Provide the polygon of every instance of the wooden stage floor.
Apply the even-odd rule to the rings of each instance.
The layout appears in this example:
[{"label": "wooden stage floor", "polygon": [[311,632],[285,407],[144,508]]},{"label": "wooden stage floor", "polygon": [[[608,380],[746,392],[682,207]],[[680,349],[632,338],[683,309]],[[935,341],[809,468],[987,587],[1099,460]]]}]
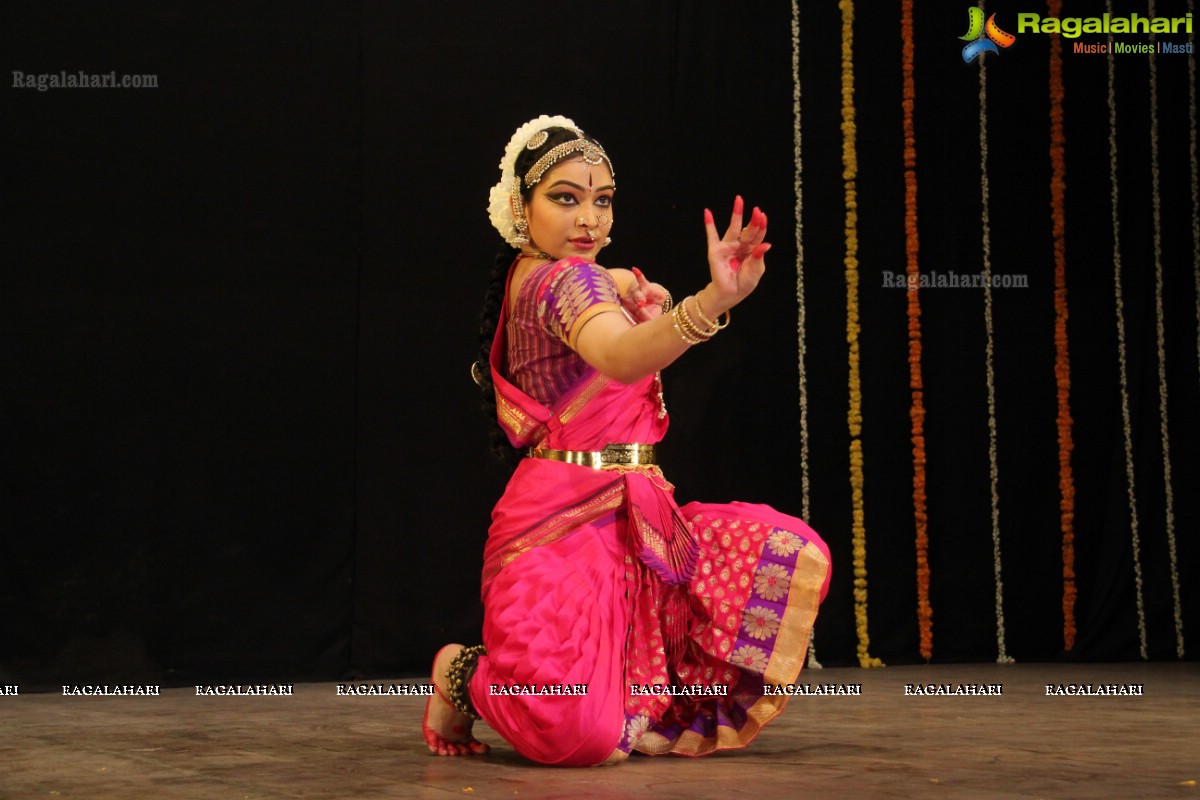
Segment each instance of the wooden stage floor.
[{"label": "wooden stage floor", "polygon": [[[297,684],[293,696],[201,697],[194,688],[164,690],[158,697],[84,697],[28,693],[0,697],[0,798],[67,798],[256,800],[260,798],[507,798],[511,800],[721,798],[1190,798],[1200,799],[1200,670],[1196,663],[1145,664],[987,664],[893,667],[875,670],[845,668],[805,671],[800,682],[861,688],[861,695],[794,696],[785,712],[748,749],[701,759],[636,757],[619,766],[587,769],[551,769],[527,763],[483,724],[476,730],[494,748],[491,756],[455,759],[429,756],[419,732],[422,697],[338,696],[336,684]],[[1142,685],[1144,695],[1047,695],[1047,685]],[[1002,685],[1000,696],[905,694],[907,685]]]}]

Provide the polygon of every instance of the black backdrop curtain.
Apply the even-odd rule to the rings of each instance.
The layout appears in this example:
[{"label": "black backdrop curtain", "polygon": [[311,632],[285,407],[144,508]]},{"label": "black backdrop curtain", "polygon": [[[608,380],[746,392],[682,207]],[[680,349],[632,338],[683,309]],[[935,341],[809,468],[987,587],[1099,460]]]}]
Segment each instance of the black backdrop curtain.
[{"label": "black backdrop curtain", "polygon": [[[681,297],[706,281],[701,209],[725,213],[736,192],[771,215],[768,279],[714,343],[696,348],[666,373],[673,427],[662,459],[681,501],[743,499],[801,513],[791,11],[785,3],[614,3],[587,5],[438,3],[5,3],[0,20],[0,51],[10,72],[155,74],[155,90],[35,90],[4,85],[0,464],[0,674],[27,687],[84,681],[298,680],[422,673],[440,643],[479,639],[479,571],[489,512],[506,476],[486,455],[486,426],[468,370],[477,348],[476,312],[498,238],[486,221],[487,192],[511,130],[537,114],[567,114],[607,145],[620,186],[609,266],[637,265]],[[1138,658],[1138,624],[1116,356],[1104,57],[1066,54],[1067,242],[1075,454],[1079,644],[1064,655],[1055,385],[1046,36],[1028,35],[988,64],[989,162],[994,272],[1027,275],[1030,288],[993,293],[1007,650],[1019,660]],[[899,4],[861,4],[854,31],[871,652],[891,664],[918,661],[905,292],[881,287],[880,274],[905,270]],[[799,4],[811,523],[832,546],[835,579],[815,635],[824,664],[855,664],[847,408],[839,7],[832,2]],[[996,658],[982,291],[922,293],[935,661]],[[1149,657],[1176,658],[1159,419],[1146,57],[1118,60],[1122,261]],[[916,112],[922,268],[966,274],[982,270],[977,67],[959,57],[966,15],[959,4],[917,4]],[[1185,634],[1196,632],[1198,383],[1187,106],[1187,56],[1158,59],[1167,368],[1177,556]],[[1182,16],[1183,2],[1163,2],[1155,13]]]}]

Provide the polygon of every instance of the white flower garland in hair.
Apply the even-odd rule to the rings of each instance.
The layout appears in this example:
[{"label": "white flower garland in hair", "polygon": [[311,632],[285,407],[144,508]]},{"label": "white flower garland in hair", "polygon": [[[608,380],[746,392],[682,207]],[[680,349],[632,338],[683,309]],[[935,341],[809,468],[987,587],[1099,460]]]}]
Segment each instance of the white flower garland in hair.
[{"label": "white flower garland in hair", "polygon": [[995,593],[995,606],[998,652],[997,663],[1006,664],[1015,662],[1006,652],[1006,638],[1003,605],[1003,588],[1000,540],[996,409],[993,359],[994,345],[991,286],[989,190],[987,135],[986,55],[980,58],[979,99],[979,126],[981,169],[982,231],[986,344],[986,372],[988,403],[989,463]]},{"label": "white flower garland in hair", "polygon": [[[1165,362],[1165,322],[1163,300],[1164,285],[1162,263],[1161,202],[1158,142],[1158,103],[1156,58],[1149,59],[1150,108],[1150,130],[1153,226],[1153,241],[1155,272],[1155,297],[1160,426],[1165,494],[1165,521],[1169,550],[1174,606],[1177,657],[1183,659],[1184,644],[1177,560],[1168,413],[1168,392]],[[1155,0],[1148,0],[1148,14],[1153,19],[1155,12]],[[1155,46],[1156,36],[1151,32],[1150,45]]]},{"label": "white flower garland in hair", "polygon": [[[1128,379],[1126,329],[1122,282],[1122,264],[1120,246],[1118,163],[1117,136],[1117,119],[1115,93],[1115,59],[1109,58],[1107,66],[1107,98],[1109,117],[1110,184],[1111,219],[1113,238],[1114,288],[1117,327],[1119,371],[1127,490],[1129,509],[1140,649],[1143,660],[1148,658],[1147,638],[1140,547]],[[1109,34],[1108,42],[1110,53],[1114,39]],[[1112,14],[1112,1],[1106,3],[1108,13]]]},{"label": "white flower garland in hair", "polygon": [[[810,507],[806,375],[806,315],[803,270],[802,213],[802,174],[801,93],[799,70],[799,13],[798,0],[792,0],[792,17],[791,21],[794,134],[794,169],[796,265],[796,293],[798,313],[797,320],[801,466],[801,515],[807,521],[810,516]],[[806,665],[813,670],[823,668],[815,655],[815,627],[810,633]]]},{"label": "white flower garland in hair", "polygon": [[582,133],[574,122],[566,117],[541,115],[518,128],[511,138],[499,163],[501,174],[500,181],[490,190],[488,210],[491,223],[509,245],[517,246],[515,224],[511,206],[511,193],[515,179],[515,162],[520,152],[537,132],[553,127],[561,127],[575,130]]}]

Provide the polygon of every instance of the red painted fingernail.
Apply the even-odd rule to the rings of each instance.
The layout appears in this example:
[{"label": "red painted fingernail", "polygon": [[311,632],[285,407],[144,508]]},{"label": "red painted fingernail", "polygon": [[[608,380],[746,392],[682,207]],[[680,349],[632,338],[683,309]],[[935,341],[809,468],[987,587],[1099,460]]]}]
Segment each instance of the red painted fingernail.
[{"label": "red painted fingernail", "polygon": [[704,212],[704,218],[706,224],[714,224],[714,218],[712,212],[706,208]]},{"label": "red painted fingernail", "polygon": [[632,267],[631,270],[638,278],[644,277],[640,269],[636,267]]},{"label": "red painted fingernail", "polygon": [[736,195],[734,203],[734,213],[740,214],[743,213],[744,205],[743,199],[740,195]]},{"label": "red painted fingernail", "polygon": [[771,247],[771,244],[764,242],[756,246],[752,251],[752,258],[756,258],[761,259]]}]

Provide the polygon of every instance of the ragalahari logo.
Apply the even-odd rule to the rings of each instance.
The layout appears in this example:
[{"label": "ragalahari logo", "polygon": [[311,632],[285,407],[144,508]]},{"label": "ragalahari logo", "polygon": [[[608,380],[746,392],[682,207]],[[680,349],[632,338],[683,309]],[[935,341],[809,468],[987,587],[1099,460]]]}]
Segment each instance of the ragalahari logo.
[{"label": "ragalahari logo", "polygon": [[999,54],[999,48],[1008,48],[1016,41],[1016,37],[1000,29],[995,21],[995,13],[988,17],[985,24],[983,9],[971,6],[968,10],[969,26],[967,33],[959,38],[969,42],[963,49],[962,56],[965,63],[970,63],[986,52]]}]

